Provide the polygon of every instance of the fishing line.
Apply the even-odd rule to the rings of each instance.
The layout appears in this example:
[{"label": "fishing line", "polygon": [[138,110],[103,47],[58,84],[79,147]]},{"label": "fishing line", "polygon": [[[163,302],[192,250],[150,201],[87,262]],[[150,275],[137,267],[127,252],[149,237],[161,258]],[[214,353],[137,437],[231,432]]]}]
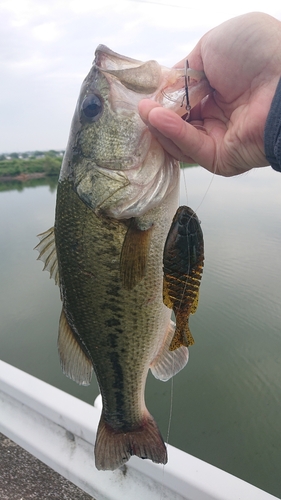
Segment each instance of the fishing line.
[{"label": "fishing line", "polygon": [[182,169],[183,175],[183,179],[185,191],[186,203],[188,206],[188,193],[186,179],[185,173],[186,169],[184,168]]},{"label": "fishing line", "polygon": [[[196,214],[198,210],[202,205],[210,189],[215,177],[216,171],[216,167],[214,171],[212,174],[212,176],[206,189],[203,195],[201,200],[194,211]],[[185,195],[187,204],[188,206],[188,194],[186,178],[185,174],[186,168],[183,168],[183,179],[185,191]]]},{"label": "fishing line", "polygon": [[[170,409],[169,414],[167,434],[167,446],[169,443],[171,425],[173,410],[174,384],[174,380],[172,376],[171,381],[170,404]],[[188,281],[188,276],[190,275],[191,265],[191,257],[189,252],[189,261],[187,265],[187,275],[184,286],[179,303],[178,311],[180,310],[182,303],[184,299],[187,288],[189,286]],[[216,171],[215,167],[212,177],[204,193],[202,198],[195,211],[195,215],[190,217],[187,226],[188,227],[193,217],[196,217],[196,213],[203,203],[210,189],[214,179]],[[182,174],[184,186],[186,202],[188,206],[188,192],[187,185],[186,172],[183,168]],[[189,245],[188,237],[188,233],[186,236],[186,244]],[[174,315],[177,321],[177,314]],[[173,366],[174,364],[174,354],[173,356]]]},{"label": "fishing line", "polygon": [[[171,381],[170,398],[170,407],[168,423],[167,434],[167,440],[166,438],[167,446],[169,443],[170,433],[172,416],[173,406],[173,402],[174,384],[174,377],[171,377]],[[174,352],[173,354],[173,370],[174,368]]]},{"label": "fishing line", "polygon": [[[173,404],[174,386],[174,377],[171,377],[170,397],[170,407],[169,412],[168,425],[167,429],[166,438],[167,451],[168,453],[169,442],[171,425],[173,408]],[[165,474],[165,466],[163,463],[162,472],[163,478]],[[172,354],[173,362],[172,361],[173,368],[173,372],[174,370],[174,351]]]},{"label": "fishing line", "polygon": [[[175,315],[176,322],[177,320],[177,316],[180,310],[182,304],[184,300],[188,287],[190,286],[192,291],[192,284],[189,284],[189,278],[191,270],[191,254],[189,251],[188,254],[187,273],[181,295],[177,312]],[[213,182],[215,176],[216,170],[216,165],[214,171],[214,172],[206,189],[201,199],[194,212],[194,215],[190,217],[187,226],[186,243],[188,246],[189,242],[188,227],[191,222],[192,218],[196,217],[197,212],[204,202]],[[171,380],[170,401],[170,408],[168,421],[167,436],[166,442],[168,447],[169,443],[171,426],[173,410],[174,386],[174,379],[172,376]],[[188,120],[190,109],[189,103],[188,86],[188,80],[186,75],[188,66],[188,61],[186,61],[185,84],[185,93],[182,102],[182,107],[185,99],[186,100],[187,118]],[[184,186],[185,196],[187,207],[188,205],[188,194],[186,174],[185,169],[182,169],[182,174]],[[173,354],[172,360],[173,366],[173,372],[174,370],[174,361],[175,363],[174,352]],[[169,95],[163,95],[170,100],[172,100]],[[164,465],[163,467],[163,477],[164,475]]]}]

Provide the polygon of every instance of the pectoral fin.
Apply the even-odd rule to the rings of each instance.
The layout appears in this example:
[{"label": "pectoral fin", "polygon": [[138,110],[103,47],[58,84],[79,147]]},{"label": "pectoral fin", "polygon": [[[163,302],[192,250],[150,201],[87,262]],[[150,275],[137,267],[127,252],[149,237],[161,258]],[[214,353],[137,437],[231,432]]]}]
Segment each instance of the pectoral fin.
[{"label": "pectoral fin", "polygon": [[123,244],[120,261],[120,273],[122,282],[125,289],[131,290],[141,281],[145,274],[151,239],[153,228],[153,226],[145,230],[141,230],[138,226],[136,219],[132,218],[125,237]]},{"label": "pectoral fin", "polygon": [[54,278],[56,286],[59,282],[59,277],[57,257],[54,232],[54,227],[52,227],[46,231],[37,235],[40,241],[34,249],[38,250],[39,254],[38,259],[44,262],[44,266],[43,270],[46,270],[50,272],[50,278]]},{"label": "pectoral fin", "polygon": [[159,379],[163,381],[167,381],[185,367],[188,361],[189,353],[187,347],[182,346],[175,351],[171,353],[170,345],[175,333],[175,324],[171,321],[164,340],[162,345],[154,360],[151,362],[150,368],[155,378]]},{"label": "pectoral fin", "polygon": [[62,370],[64,374],[76,382],[81,385],[89,385],[91,380],[93,369],[92,362],[82,349],[75,337],[67,321],[64,310],[62,310],[59,323],[58,350],[59,352]]}]

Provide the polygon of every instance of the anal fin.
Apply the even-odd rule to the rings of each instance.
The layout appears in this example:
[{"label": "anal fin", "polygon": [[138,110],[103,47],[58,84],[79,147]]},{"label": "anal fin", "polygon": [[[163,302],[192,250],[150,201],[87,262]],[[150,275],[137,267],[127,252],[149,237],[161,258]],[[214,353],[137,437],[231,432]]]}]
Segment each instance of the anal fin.
[{"label": "anal fin", "polygon": [[187,347],[182,345],[178,348],[172,352],[171,351],[170,346],[175,334],[175,324],[171,321],[166,334],[165,338],[159,351],[150,366],[150,368],[155,378],[159,379],[163,381],[167,381],[185,367],[188,361],[189,353]]},{"label": "anal fin", "polygon": [[92,362],[82,349],[75,337],[67,321],[64,310],[62,310],[59,323],[58,349],[60,357],[61,366],[64,374],[76,382],[81,385],[89,385],[91,380],[93,369]]}]

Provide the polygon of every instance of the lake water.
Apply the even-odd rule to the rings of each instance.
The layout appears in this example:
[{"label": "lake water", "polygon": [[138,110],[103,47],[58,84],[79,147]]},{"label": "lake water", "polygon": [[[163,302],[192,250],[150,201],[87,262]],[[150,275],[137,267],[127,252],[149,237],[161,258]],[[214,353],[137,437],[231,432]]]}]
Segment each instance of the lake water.
[{"label": "lake water", "polygon": [[[268,168],[253,171],[239,177],[228,179],[213,176],[199,167],[185,169],[181,192],[181,203],[190,205],[197,213],[201,221],[205,242],[205,264],[197,313],[189,321],[196,344],[190,348],[190,359],[186,368],[173,379],[172,415],[169,442],[191,454],[225,470],[281,498],[281,218],[281,175]],[[58,320],[61,308],[58,288],[46,272],[42,272],[42,262],[36,260],[38,254],[32,249],[37,243],[36,235],[53,225],[56,189],[55,183],[48,185],[47,180],[27,187],[12,186],[0,192],[0,295],[0,325],[1,359],[92,404],[99,391],[95,381],[88,387],[80,387],[61,374],[56,345]],[[171,381],[163,383],[149,375],[146,393],[147,406],[156,419],[166,440],[171,402]]]}]

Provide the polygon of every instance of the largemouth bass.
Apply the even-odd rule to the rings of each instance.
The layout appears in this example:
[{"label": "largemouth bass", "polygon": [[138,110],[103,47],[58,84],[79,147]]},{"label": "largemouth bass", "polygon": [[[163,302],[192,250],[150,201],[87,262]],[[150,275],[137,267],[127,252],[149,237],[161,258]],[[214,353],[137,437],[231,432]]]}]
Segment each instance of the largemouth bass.
[{"label": "largemouth bass", "polygon": [[[95,462],[98,469],[113,470],[123,465],[133,454],[163,464],[167,462],[166,448],[155,421],[146,408],[144,397],[145,384],[149,368],[158,379],[167,380],[184,367],[188,359],[188,348],[182,345],[173,352],[169,348],[176,329],[170,319],[171,311],[163,302],[163,252],[166,238],[175,212],[178,206],[179,178],[179,164],[166,153],[139,117],[137,107],[139,100],[145,97],[153,98],[162,103],[168,98],[169,107],[179,108],[179,103],[173,96],[178,90],[182,72],[161,67],[156,61],[142,62],[118,55],[104,46],[99,46],[96,51],[94,63],[82,85],[59,178],[54,228],[40,234],[39,256],[60,288],[62,308],[59,324],[58,348],[63,372],[81,385],[89,385],[94,368],[102,397],[103,407],[95,445]],[[190,75],[196,96],[196,77],[202,87],[203,76],[195,72]],[[193,105],[203,97],[202,91],[196,98]],[[191,87],[190,100],[193,95]]]}]

